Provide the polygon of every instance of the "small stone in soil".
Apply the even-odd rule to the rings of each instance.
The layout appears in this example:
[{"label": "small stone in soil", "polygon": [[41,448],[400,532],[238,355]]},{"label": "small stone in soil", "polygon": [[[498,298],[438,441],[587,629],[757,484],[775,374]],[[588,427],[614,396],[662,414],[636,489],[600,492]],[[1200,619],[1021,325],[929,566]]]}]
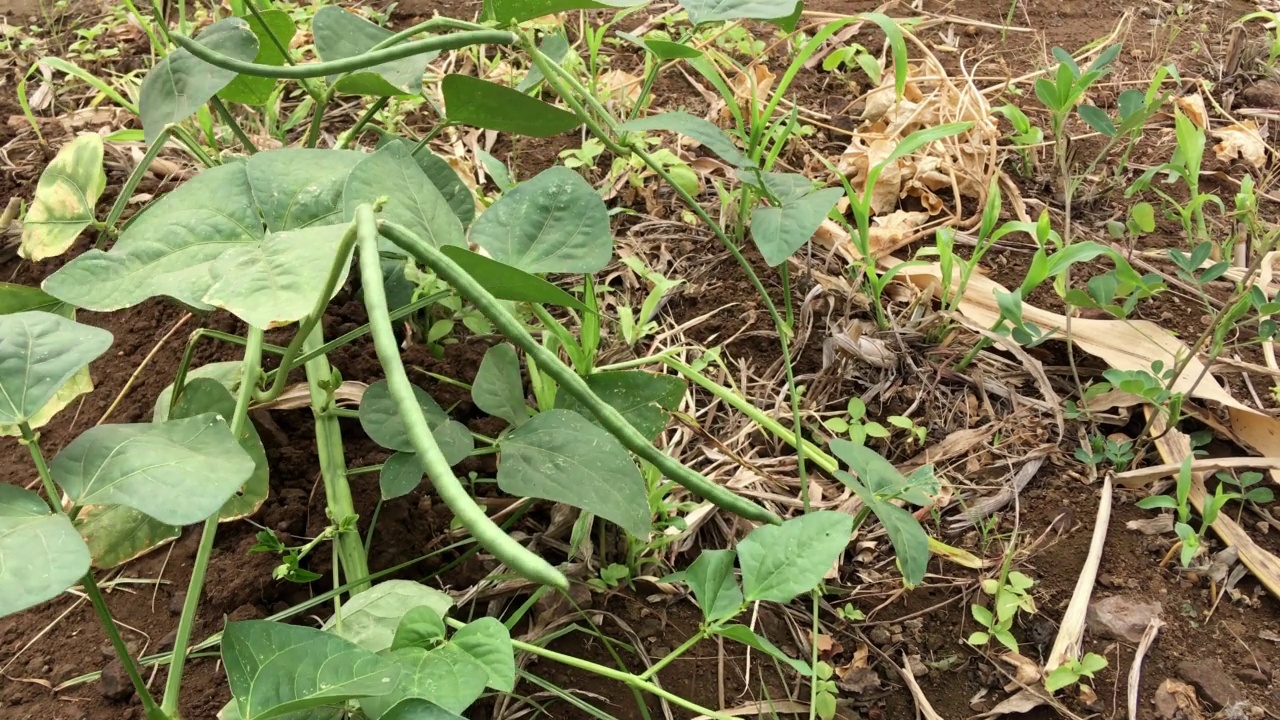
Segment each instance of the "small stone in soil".
[{"label": "small stone in soil", "polygon": [[882,647],[890,643],[892,638],[890,632],[884,626],[878,625],[872,628],[868,634],[869,639],[877,646]]},{"label": "small stone in soil", "polygon": [[161,639],[157,651],[161,653],[171,651],[174,647],[176,643],[176,638],[177,630],[175,629]]},{"label": "small stone in soil", "polygon": [[880,677],[874,670],[868,667],[852,668],[845,676],[837,681],[838,687],[844,691],[856,694],[863,694],[870,691],[877,690],[881,687]]},{"label": "small stone in soil", "polygon": [[1152,619],[1160,617],[1161,605],[1155,602],[1147,602],[1124,595],[1115,595],[1090,604],[1087,614],[1087,623],[1091,632],[1109,638],[1138,644]]},{"label": "small stone in soil", "polygon": [[176,592],[170,599],[167,608],[172,615],[176,616],[181,615],[185,601],[186,592]]},{"label": "small stone in soil", "polygon": [[1202,717],[1195,691],[1191,686],[1171,678],[1165,680],[1157,689],[1153,697],[1153,703],[1159,716],[1164,720],[1198,720]]},{"label": "small stone in soil", "polygon": [[117,659],[110,662],[103,669],[99,683],[101,694],[109,700],[122,701],[133,695],[134,689],[121,662]]},{"label": "small stone in soil", "polygon": [[1235,671],[1236,677],[1243,682],[1263,686],[1268,685],[1270,681],[1266,674],[1254,668],[1243,668]]},{"label": "small stone in soil", "polygon": [[1231,706],[1244,699],[1243,693],[1229,680],[1229,676],[1221,662],[1215,659],[1203,660],[1185,661],[1178,665],[1178,674],[1186,681],[1196,688],[1200,696],[1216,707],[1221,708]]}]

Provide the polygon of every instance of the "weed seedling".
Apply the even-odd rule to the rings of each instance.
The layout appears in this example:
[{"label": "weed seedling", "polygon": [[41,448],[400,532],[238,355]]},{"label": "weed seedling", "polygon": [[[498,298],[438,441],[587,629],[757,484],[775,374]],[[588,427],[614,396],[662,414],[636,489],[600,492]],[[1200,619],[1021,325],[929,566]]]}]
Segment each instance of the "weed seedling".
[{"label": "weed seedling", "polygon": [[1084,679],[1094,680],[1095,674],[1108,666],[1107,658],[1091,652],[1085,654],[1082,658],[1069,660],[1050,672],[1045,682],[1045,688],[1050,692],[1055,692],[1075,684],[1082,683]]}]

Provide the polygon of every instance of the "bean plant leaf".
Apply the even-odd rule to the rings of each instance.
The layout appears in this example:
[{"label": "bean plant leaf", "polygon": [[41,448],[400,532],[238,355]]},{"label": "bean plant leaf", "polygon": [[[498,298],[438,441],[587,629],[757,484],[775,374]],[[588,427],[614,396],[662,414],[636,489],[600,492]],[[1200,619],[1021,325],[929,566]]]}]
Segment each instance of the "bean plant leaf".
[{"label": "bean plant leaf", "polygon": [[529,415],[522,378],[520,372],[520,361],[513,346],[504,342],[488,349],[481,363],[471,389],[471,395],[476,407],[488,414],[504,419],[513,426],[517,426],[527,420]]},{"label": "bean plant leaf", "polygon": [[[421,169],[405,147],[398,144],[389,144],[363,159],[349,174],[343,193],[344,216],[347,221],[353,220],[357,207],[386,197],[387,202],[381,211],[381,217],[394,222],[438,248],[446,246],[465,246],[462,225],[442,194]],[[399,248],[384,241],[384,249],[402,254]]]},{"label": "bean plant leaf", "polygon": [[617,34],[624,39],[651,53],[659,60],[666,61],[681,59],[690,59],[702,56],[703,52],[696,48],[682,43],[654,38],[644,38],[628,33],[619,31]]},{"label": "bean plant leaf", "polygon": [[392,138],[384,143],[380,143],[379,147],[388,144],[398,144],[411,154],[422,171],[440,192],[464,228],[474,220],[476,213],[476,203],[474,195],[447,160],[425,148],[420,149],[415,153],[416,144],[403,138]]},{"label": "bean plant leaf", "polygon": [[246,162],[248,180],[254,200],[266,224],[266,229],[274,232],[343,222],[343,192],[348,177],[357,164],[368,157],[366,153],[350,150],[294,148],[255,153]]},{"label": "bean plant leaf", "polygon": [[49,467],[55,482],[78,504],[117,504],[130,506],[169,525],[186,525],[203,520],[214,514],[255,473],[254,461],[241,449],[222,418],[212,412],[192,417],[160,423],[101,425],[84,432],[57,455]]},{"label": "bean plant leaf", "polygon": [[743,596],[734,572],[736,553],[732,550],[703,550],[699,556],[683,574],[683,578],[693,592],[705,619],[709,623],[728,618],[736,614],[743,604]]},{"label": "bean plant leaf", "polygon": [[450,246],[442,249],[445,254],[497,298],[517,302],[531,302],[569,307],[582,311],[587,310],[583,303],[554,284],[512,266],[496,261],[463,248]]},{"label": "bean plant leaf", "polygon": [[379,473],[379,482],[381,497],[384,501],[407,495],[419,486],[425,475],[425,469],[418,455],[411,452],[395,452],[385,460]]},{"label": "bean plant leaf", "polygon": [[109,348],[114,338],[108,331],[77,323],[62,316],[40,311],[26,311],[0,316],[0,425],[15,425],[32,419],[53,399],[60,389],[80,371]]},{"label": "bean plant leaf", "polygon": [[392,652],[407,647],[418,647],[429,649],[445,638],[446,629],[441,616],[428,606],[424,605],[409,609],[397,626],[390,649]]},{"label": "bean plant leaf", "polygon": [[329,297],[323,298],[326,303],[345,283],[350,266],[351,245],[345,249],[345,260],[337,257],[348,227],[345,223],[268,233],[261,243],[233,248],[211,265],[210,272],[214,281],[202,300],[206,304],[226,310],[255,328],[267,330],[292,324],[310,315],[316,307],[335,261],[343,264],[341,274]]},{"label": "bean plant leaf", "polygon": [[131,507],[123,505],[106,505],[83,507],[75,522],[75,526],[89,548],[93,567],[101,569],[114,568],[151,551],[177,538],[181,533],[181,528],[163,523]]},{"label": "bean plant leaf", "polygon": [[[254,463],[253,473],[237,491],[220,509],[219,518],[224,521],[246,517],[256,512],[267,498],[269,487],[269,469],[265,449],[253,422],[245,422],[242,431],[236,439],[241,449]],[[215,378],[194,378],[186,383],[176,405],[170,412],[169,420],[192,417],[207,413],[214,413],[225,419],[235,415],[236,399],[228,388]]]},{"label": "bean plant leaf", "polygon": [[502,442],[497,481],[503,491],[516,496],[540,498],[576,507],[613,522],[637,537],[647,537],[650,526],[650,512],[644,481],[629,454],[613,436],[575,412],[553,409],[536,415],[510,433]]},{"label": "bean plant leaf", "polygon": [[[0,315],[29,311],[38,311],[51,313],[70,320],[75,320],[74,308],[50,296],[38,288],[8,283],[0,283]],[[58,413],[80,396],[93,391],[93,384],[88,366],[84,366],[54,392],[53,397],[27,420],[28,427],[35,429],[43,427]],[[20,426],[0,424],[0,437],[9,436],[18,437],[21,433]]]},{"label": "bean plant leaf", "polygon": [[484,5],[485,16],[502,24],[514,24],[556,13],[573,10],[608,9],[624,8],[640,4],[648,0],[485,0]]},{"label": "bean plant leaf", "polygon": [[[55,416],[79,397],[89,393],[93,390],[93,384],[89,368],[86,366],[77,371],[68,381],[58,388],[51,399],[28,419],[27,423],[31,429],[37,429],[43,427]],[[0,425],[0,437],[17,437],[21,435],[21,428],[16,425]]]},{"label": "bean plant leaf", "polygon": [[742,573],[745,599],[750,602],[762,600],[785,603],[817,586],[848,544],[853,529],[851,516],[841,512],[821,511],[787,520],[782,525],[757,527],[738,544],[738,555]]},{"label": "bean plant leaf", "polygon": [[360,702],[361,708],[371,720],[376,720],[398,703],[411,697],[427,700],[450,712],[460,713],[477,700],[484,690],[487,670],[454,643],[447,643],[432,650],[410,647],[390,652],[383,656],[401,669],[400,676],[393,692],[377,697],[366,698]]},{"label": "bean plant leaf", "polygon": [[879,498],[900,498],[919,506],[928,505],[932,500],[924,488],[913,485],[885,458],[870,448],[845,440],[832,440],[829,446],[834,454],[848,465],[871,493]]},{"label": "bean plant leaf", "polygon": [[[413,452],[415,449],[409,439],[398,410],[385,380],[374,382],[366,389],[359,408],[359,420],[367,435],[382,447],[403,452]],[[422,389],[414,386],[414,394],[441,451],[452,466],[469,456],[474,448],[474,442],[469,430],[462,424],[450,419],[443,409]]]},{"label": "bean plant leaf", "polygon": [[[275,9],[260,10],[257,16],[251,15],[242,17],[258,40],[258,50],[253,62],[259,65],[283,66],[287,59],[271,36],[273,36],[287,49],[296,34],[296,24],[286,11]],[[224,101],[256,106],[267,105],[277,82],[274,78],[249,76],[241,74],[217,94]]]},{"label": "bean plant leaf", "polygon": [[483,617],[469,623],[455,632],[450,642],[462,650],[484,668],[487,676],[486,685],[499,692],[513,692],[515,683],[515,673],[514,652],[509,631],[503,623],[492,617]]},{"label": "bean plant leaf", "polygon": [[[190,370],[185,379],[186,384],[200,378],[209,378],[214,379],[230,392],[235,392],[243,374],[243,363],[239,361],[225,361],[207,364]],[[171,383],[158,395],[153,409],[152,422],[162,422],[169,419],[173,388]]]},{"label": "bean plant leaf", "polygon": [[741,151],[730,136],[723,129],[707,120],[682,111],[676,111],[657,114],[628,121],[621,126],[621,130],[631,132],[668,131],[686,136],[700,143],[710,151],[735,167],[744,168],[755,167],[755,163]]},{"label": "bean plant leaf", "polygon": [[448,595],[418,583],[406,580],[388,580],[380,583],[356,595],[343,605],[341,625],[337,626],[331,618],[325,628],[371,652],[381,652],[390,648],[394,640],[396,630],[407,613],[414,608],[425,606],[430,608],[442,617],[447,615],[453,604],[453,599]]},{"label": "bean plant leaf", "polygon": [[243,720],[267,720],[314,708],[337,704],[352,699],[385,695],[395,690],[400,671],[396,664],[336,635],[308,627],[261,620],[227,623],[222,636],[222,658],[231,691]]},{"label": "bean plant leaf", "polygon": [[574,130],[582,124],[576,115],[514,89],[474,77],[456,74],[447,74],[441,84],[447,118],[450,122],[478,128],[533,137],[550,137]]},{"label": "bean plant leaf", "polygon": [[459,715],[448,711],[429,701],[419,698],[409,698],[394,705],[380,716],[379,720],[466,720]]},{"label": "bean plant leaf", "polygon": [[156,296],[168,296],[199,310],[213,309],[201,300],[213,283],[209,267],[224,253],[236,245],[251,245],[260,241],[264,233],[243,162],[233,161],[202,172],[150,206],[127,227],[109,252],[91,248],[43,281],[43,289],[51,295],[75,306],[99,312],[117,311]]},{"label": "bean plant leaf", "polygon": [[[686,391],[685,383],[678,377],[656,374],[643,371],[618,371],[592,374],[585,380],[595,394],[622,414],[627,421],[650,441],[655,440],[669,422],[669,412],[677,409]],[[575,397],[567,393],[557,393],[555,407],[575,411],[598,425],[597,419]]]},{"label": "bean plant leaf", "polygon": [[732,624],[716,629],[715,633],[736,641],[761,652],[790,666],[804,677],[812,677],[812,670],[809,664],[789,656],[765,637],[758,634],[745,625],[737,624]]},{"label": "bean plant leaf", "polygon": [[63,254],[74,242],[81,232],[95,220],[95,206],[106,186],[106,177],[103,165],[103,139],[96,132],[80,135],[62,147],[54,158],[41,174],[31,205],[23,221],[19,255],[34,262]]},{"label": "bean plant leaf", "polygon": [[27,286],[19,284],[0,282],[0,315],[4,315],[28,311],[38,311],[55,314],[66,318],[74,321],[74,307],[50,295],[37,287]]},{"label": "bean plant leaf", "polygon": [[753,20],[774,20],[788,17],[797,11],[798,0],[678,0],[680,5],[688,11],[690,22],[695,25],[713,22],[748,19]]},{"label": "bean plant leaf", "polygon": [[834,187],[818,190],[778,207],[756,207],[752,212],[751,229],[752,237],[763,258],[770,267],[776,267],[784,262],[811,238],[843,195],[843,189]]},{"label": "bean plant leaf", "polygon": [[496,260],[534,274],[554,272],[589,273],[603,269],[613,256],[613,244],[607,208],[594,188],[572,169],[556,165],[505,194],[477,219],[471,230],[470,239]]},{"label": "bean plant leaf", "polygon": [[[237,72],[212,66],[183,49],[178,49],[166,56],[147,73],[141,85],[138,105],[147,145],[153,143],[167,125],[181,122],[194,113],[237,77]],[[259,52],[258,38],[244,19],[232,17],[213,23],[196,36],[195,40],[210,50],[237,60],[252,62]]]},{"label": "bean plant leaf", "polygon": [[910,512],[890,502],[878,501],[869,506],[888,534],[894,551],[895,561],[908,587],[919,585],[923,580],[927,571],[930,555],[928,535],[920,523]]},{"label": "bean plant leaf", "polygon": [[[393,36],[393,32],[372,23],[335,5],[325,5],[314,14],[312,29],[317,53],[323,61],[334,61],[364,54],[381,42]],[[388,62],[350,73],[346,77],[332,76],[327,80],[343,92],[360,95],[383,96],[414,95],[421,93],[422,80],[427,65],[439,53],[425,53]]]},{"label": "bean plant leaf", "polygon": [[89,551],[66,515],[52,513],[50,507],[36,494],[8,484],[0,484],[0,585],[4,590],[0,595],[0,617],[11,615],[55,597],[78,581],[89,570],[90,558]]}]

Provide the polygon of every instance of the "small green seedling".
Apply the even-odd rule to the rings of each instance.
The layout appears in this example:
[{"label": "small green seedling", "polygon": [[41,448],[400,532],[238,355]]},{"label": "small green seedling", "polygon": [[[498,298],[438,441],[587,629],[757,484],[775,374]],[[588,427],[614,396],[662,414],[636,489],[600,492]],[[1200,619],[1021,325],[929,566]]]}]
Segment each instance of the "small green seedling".
[{"label": "small green seedling", "polygon": [[1013,132],[1009,137],[1015,148],[1020,158],[1019,171],[1024,177],[1030,174],[1035,165],[1034,149],[1040,146],[1044,141],[1044,132],[1033,124],[1025,113],[1017,105],[1007,104],[993,109],[1006,118],[1013,127]]},{"label": "small green seedling", "polygon": [[1002,580],[993,578],[982,581],[982,591],[993,598],[993,610],[978,604],[971,605],[971,615],[985,630],[972,633],[967,640],[971,645],[979,646],[986,645],[993,639],[999,642],[1012,652],[1018,652],[1018,644],[1011,631],[1018,610],[1032,615],[1037,611],[1034,599],[1027,591],[1036,583],[1033,579],[1018,571],[1009,571]]},{"label": "small green seedling", "polygon": [[1066,176],[1067,154],[1066,128],[1069,116],[1081,106],[1080,101],[1091,86],[1111,71],[1110,66],[1120,51],[1120,45],[1116,44],[1105,48],[1087,69],[1082,71],[1070,53],[1059,47],[1053,48],[1052,53],[1059,62],[1056,72],[1049,77],[1040,77],[1035,81],[1034,89],[1038,99],[1049,109],[1052,135],[1055,141],[1055,154],[1057,165],[1065,181]]},{"label": "small green seedling", "polygon": [[628,346],[633,347],[644,338],[657,332],[660,326],[655,319],[661,306],[669,295],[685,281],[681,280],[670,280],[658,272],[646,266],[639,258],[629,256],[622,259],[630,269],[650,284],[650,288],[637,312],[628,306],[620,305],[616,308],[620,332]]},{"label": "small green seedling", "polygon": [[1280,15],[1271,11],[1261,10],[1248,14],[1241,18],[1240,23],[1244,24],[1254,20],[1260,20],[1272,26],[1271,42],[1266,63],[1268,68],[1273,67],[1280,56]]},{"label": "small green seedling", "polygon": [[[1175,134],[1177,146],[1169,162],[1149,169],[1129,186],[1124,196],[1128,197],[1149,189],[1163,199],[1171,214],[1180,223],[1189,242],[1194,245],[1209,239],[1204,209],[1206,205],[1216,205],[1220,212],[1226,212],[1223,202],[1216,194],[1200,192],[1200,179],[1206,141],[1205,130],[1180,109],[1175,109]],[[1187,189],[1186,200],[1182,201],[1163,189],[1153,180],[1161,173],[1167,174],[1169,183],[1180,179]]]},{"label": "small green seedling", "polygon": [[1070,660],[1059,666],[1048,675],[1045,682],[1045,688],[1050,692],[1054,692],[1078,683],[1082,683],[1083,679],[1094,679],[1095,674],[1108,666],[1107,658],[1091,652],[1077,660]]},{"label": "small green seedling", "polygon": [[1118,470],[1126,469],[1135,458],[1135,442],[1131,439],[1117,440],[1097,433],[1089,435],[1088,439],[1090,444],[1089,448],[1077,447],[1074,453],[1074,457],[1087,465],[1096,466],[1106,463]]},{"label": "small green seedling", "polygon": [[865,621],[866,617],[865,613],[851,603],[847,603],[837,608],[837,615],[842,619],[849,622],[860,622]]},{"label": "small green seedling", "polygon": [[872,86],[879,87],[882,77],[882,68],[879,60],[864,47],[856,42],[847,46],[834,50],[823,60],[822,67],[826,72],[836,72],[846,68],[860,68],[868,77]]},{"label": "small green seedling", "polygon": [[838,688],[836,683],[833,679],[833,669],[830,664],[820,660],[816,665],[814,675],[813,700],[817,716],[822,720],[832,720],[836,717],[837,707]]},{"label": "small green seedling", "polygon": [[[892,431],[883,424],[873,420],[866,419],[866,403],[856,396],[850,398],[847,404],[845,415],[826,419],[822,423],[827,430],[834,433],[848,436],[851,441],[864,446],[868,438],[884,439],[891,437]],[[908,442],[923,443],[927,435],[927,428],[916,425],[909,417],[893,415],[886,418],[886,422],[892,426],[906,431],[908,435]]]},{"label": "small green seedling", "polygon": [[1143,509],[1170,509],[1176,512],[1174,529],[1181,543],[1180,562],[1183,567],[1189,567],[1192,561],[1200,551],[1204,535],[1227,503],[1240,498],[1240,494],[1227,492],[1224,485],[1219,485],[1213,495],[1206,498],[1203,509],[1200,527],[1198,531],[1191,526],[1191,515],[1190,494],[1193,482],[1191,467],[1192,457],[1188,456],[1183,462],[1176,479],[1174,496],[1164,495],[1151,496],[1138,501],[1137,506]]}]

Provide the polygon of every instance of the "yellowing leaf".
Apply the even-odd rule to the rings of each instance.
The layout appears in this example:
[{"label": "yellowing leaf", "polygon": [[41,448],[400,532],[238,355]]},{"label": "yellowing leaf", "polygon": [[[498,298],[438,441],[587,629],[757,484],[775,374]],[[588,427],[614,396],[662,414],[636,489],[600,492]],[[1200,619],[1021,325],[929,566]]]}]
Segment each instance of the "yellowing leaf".
[{"label": "yellowing leaf", "polygon": [[60,255],[68,249],[83,230],[94,221],[94,207],[105,188],[106,178],[103,166],[103,139],[96,132],[78,136],[62,148],[40,177],[32,204],[25,219],[19,252],[22,257],[35,261]]},{"label": "yellowing leaf", "polygon": [[[44,426],[59,412],[80,396],[94,390],[88,366],[82,368],[57,390],[54,396],[45,406],[35,413],[28,422],[32,429],[37,429]],[[15,437],[20,435],[19,428],[15,425],[0,425],[0,437],[10,436]]]},{"label": "yellowing leaf", "polygon": [[1266,161],[1266,146],[1260,136],[1256,123],[1251,119],[1241,123],[1237,123],[1211,132],[1223,141],[1213,147],[1218,160],[1230,162],[1238,158],[1257,168],[1262,168]]}]

